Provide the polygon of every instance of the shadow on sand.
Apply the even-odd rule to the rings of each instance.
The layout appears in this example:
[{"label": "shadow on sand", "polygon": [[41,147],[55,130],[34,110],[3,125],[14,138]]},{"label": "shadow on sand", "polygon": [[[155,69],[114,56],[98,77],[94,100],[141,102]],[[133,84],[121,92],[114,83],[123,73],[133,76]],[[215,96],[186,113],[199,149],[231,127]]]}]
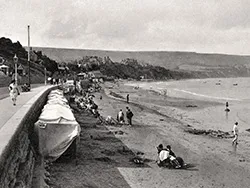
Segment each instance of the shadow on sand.
[{"label": "shadow on sand", "polygon": [[180,170],[187,171],[198,171],[200,170],[194,167],[197,167],[197,164],[196,164],[186,163],[188,164],[184,164],[186,165],[181,168],[176,169],[174,168],[161,167],[161,168],[165,168],[169,170],[175,170],[182,171]]}]

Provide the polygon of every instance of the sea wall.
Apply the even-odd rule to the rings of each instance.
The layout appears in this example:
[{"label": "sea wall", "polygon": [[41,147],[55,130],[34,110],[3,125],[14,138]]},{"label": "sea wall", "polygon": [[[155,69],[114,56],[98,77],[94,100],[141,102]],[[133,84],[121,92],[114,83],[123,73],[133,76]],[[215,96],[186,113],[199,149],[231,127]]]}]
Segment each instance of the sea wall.
[{"label": "sea wall", "polygon": [[0,134],[0,188],[31,187],[34,170],[34,166],[36,159],[37,155],[38,141],[33,128],[34,124],[37,120],[47,100],[47,96],[51,90],[55,89],[55,87],[51,87],[43,90],[32,98],[19,110],[12,117],[1,129]]}]

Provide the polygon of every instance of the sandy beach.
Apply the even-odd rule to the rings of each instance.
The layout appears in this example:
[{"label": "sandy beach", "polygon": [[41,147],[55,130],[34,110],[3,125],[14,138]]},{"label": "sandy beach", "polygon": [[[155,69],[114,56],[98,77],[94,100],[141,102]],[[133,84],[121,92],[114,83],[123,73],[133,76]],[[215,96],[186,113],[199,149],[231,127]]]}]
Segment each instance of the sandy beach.
[{"label": "sandy beach", "polygon": [[[85,112],[73,112],[82,128],[81,138],[77,154],[77,165],[73,162],[63,163],[54,163],[50,169],[52,183],[51,187],[130,187],[135,188],[180,187],[188,187],[192,188],[201,187],[227,187],[231,188],[244,187],[249,187],[250,181],[250,153],[248,149],[250,145],[250,139],[248,130],[248,95],[249,89],[247,85],[248,79],[239,78],[235,79],[211,79],[153,83],[131,82],[104,83],[102,93],[95,93],[95,101],[99,107],[100,114],[104,117],[110,115],[115,118],[118,111],[129,105],[134,114],[132,128],[126,125],[120,126],[105,126],[97,123],[96,119]],[[157,155],[156,146],[161,143],[165,145],[170,144],[177,155],[183,157],[184,161],[192,166],[192,168],[181,170],[159,168],[155,162]],[[230,135],[235,120],[239,121],[240,134],[239,139],[239,144],[236,148],[231,145],[232,137],[225,138],[193,134],[186,131],[188,129],[222,130]],[[143,153],[142,157],[148,162],[143,166],[134,165],[130,159],[138,153]],[[230,111],[227,116],[224,110],[226,101],[228,100]],[[130,93],[130,103],[126,104],[125,96]],[[165,94],[162,90],[167,90]]]}]

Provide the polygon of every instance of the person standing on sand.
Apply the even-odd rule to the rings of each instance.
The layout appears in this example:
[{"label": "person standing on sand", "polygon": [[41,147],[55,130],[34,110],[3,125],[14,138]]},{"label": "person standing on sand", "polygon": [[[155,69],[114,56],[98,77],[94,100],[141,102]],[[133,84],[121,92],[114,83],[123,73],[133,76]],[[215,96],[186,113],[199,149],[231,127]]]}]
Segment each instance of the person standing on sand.
[{"label": "person standing on sand", "polygon": [[227,101],[226,103],[226,107],[225,111],[228,112],[230,111],[229,107],[229,103]]},{"label": "person standing on sand", "polygon": [[238,142],[238,131],[239,133],[238,126],[238,122],[235,122],[234,127],[233,125],[233,130],[234,138],[232,142],[232,145],[236,144],[237,146]]},{"label": "person standing on sand", "polygon": [[117,115],[117,121],[120,123],[124,123],[124,114],[122,110],[121,108]]},{"label": "person standing on sand", "polygon": [[127,99],[127,103],[129,103],[129,94],[127,94],[126,99]]},{"label": "person standing on sand", "polygon": [[10,84],[8,90],[9,88],[9,91],[10,97],[12,101],[14,106],[16,105],[16,101],[17,97],[19,94],[18,88],[17,87],[15,83],[15,80],[12,80]]},{"label": "person standing on sand", "polygon": [[127,107],[126,106],[127,109],[126,114],[127,120],[129,125],[132,125],[132,120],[133,114],[131,110]]}]

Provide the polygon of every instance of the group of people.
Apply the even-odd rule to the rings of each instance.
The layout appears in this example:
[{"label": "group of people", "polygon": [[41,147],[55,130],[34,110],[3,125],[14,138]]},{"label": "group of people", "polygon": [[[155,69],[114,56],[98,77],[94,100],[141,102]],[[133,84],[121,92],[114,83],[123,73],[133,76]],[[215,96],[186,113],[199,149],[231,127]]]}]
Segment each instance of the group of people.
[{"label": "group of people", "polygon": [[85,109],[91,112],[93,115],[98,116],[99,112],[98,114],[97,108],[98,110],[98,105],[93,101],[94,95],[92,95],[88,93],[87,92],[85,96],[77,97],[76,96],[75,101],[77,105],[80,109]]},{"label": "group of people", "polygon": [[[132,125],[132,118],[134,114],[133,113],[128,106],[127,108],[126,106],[126,115],[127,121],[129,125]],[[117,115],[117,121],[120,123],[125,123],[125,116],[122,109],[121,108]]]},{"label": "group of people", "polygon": [[170,166],[176,168],[181,168],[184,164],[184,162],[182,161],[179,162],[176,157],[175,153],[172,150],[170,145],[167,145],[165,149],[163,146],[163,144],[159,144],[159,146],[157,148],[158,154],[158,158],[156,162],[157,162],[158,166],[163,167],[164,167]]},{"label": "group of people", "polygon": [[[134,114],[133,113],[129,107],[126,107],[126,115],[127,121],[130,126],[132,125],[132,118]],[[117,121],[120,123],[125,123],[125,117],[122,109],[121,108],[117,115]],[[126,98],[126,102],[129,103],[129,94],[127,94]]]}]

